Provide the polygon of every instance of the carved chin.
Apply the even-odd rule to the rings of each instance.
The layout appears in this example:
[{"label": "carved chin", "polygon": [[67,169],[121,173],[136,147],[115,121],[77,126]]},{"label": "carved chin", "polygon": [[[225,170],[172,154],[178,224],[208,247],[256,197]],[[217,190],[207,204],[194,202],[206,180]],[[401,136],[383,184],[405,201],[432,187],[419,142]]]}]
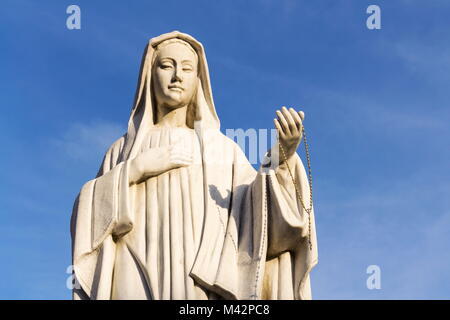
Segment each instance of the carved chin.
[{"label": "carved chin", "polygon": [[174,90],[172,91],[167,93],[165,99],[167,104],[170,106],[174,108],[184,105],[188,103],[189,99],[186,99],[186,93],[184,92],[179,92]]},{"label": "carved chin", "polygon": [[170,98],[168,99],[167,100],[167,104],[166,102],[167,107],[168,107],[172,109],[176,109],[185,105],[184,100],[180,98]]},{"label": "carved chin", "polygon": [[171,91],[172,92],[167,92],[165,99],[170,105],[174,104],[178,104],[182,102],[183,99],[182,94],[181,92]]}]

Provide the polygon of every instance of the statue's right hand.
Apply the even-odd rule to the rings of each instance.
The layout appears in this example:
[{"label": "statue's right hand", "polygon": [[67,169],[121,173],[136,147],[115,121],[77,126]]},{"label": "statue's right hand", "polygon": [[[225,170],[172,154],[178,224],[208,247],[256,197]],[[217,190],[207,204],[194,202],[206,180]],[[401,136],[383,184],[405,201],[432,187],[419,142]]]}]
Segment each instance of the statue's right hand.
[{"label": "statue's right hand", "polygon": [[192,154],[191,150],[189,150],[184,146],[182,144],[180,140],[179,140],[174,144],[170,145],[168,148],[169,159],[168,160],[168,170],[181,167],[188,166],[193,163],[192,162]]},{"label": "statue's right hand", "polygon": [[130,161],[129,183],[132,184],[138,183],[151,177],[161,174],[170,170],[190,165],[192,162],[192,154],[191,150],[187,149],[185,143],[184,145],[179,139],[169,146],[163,147],[151,148],[143,152]]}]

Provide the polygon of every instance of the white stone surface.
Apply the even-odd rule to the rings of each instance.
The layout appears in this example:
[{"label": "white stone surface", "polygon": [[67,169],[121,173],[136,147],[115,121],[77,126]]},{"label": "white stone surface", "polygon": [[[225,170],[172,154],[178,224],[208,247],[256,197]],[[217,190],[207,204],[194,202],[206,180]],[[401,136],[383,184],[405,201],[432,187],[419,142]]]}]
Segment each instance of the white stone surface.
[{"label": "white stone surface", "polygon": [[[175,31],[150,40],[143,57],[135,102],[130,116],[127,133],[114,142],[107,152],[96,178],[87,182],[82,188],[75,202],[72,217],[73,260],[75,276],[82,287],[73,291],[73,299],[311,299],[311,291],[309,273],[317,262],[317,246],[313,211],[311,214],[311,251],[308,242],[308,216],[297,199],[294,187],[285,162],[257,172],[250,164],[238,145],[220,132],[220,124],[213,101],[206,58],[203,46],[191,36]],[[300,187],[300,191],[308,206],[309,190],[306,173],[296,150],[300,142],[303,113],[283,108],[276,113],[275,125],[280,131],[280,141],[286,152],[290,169]],[[271,151],[272,157],[279,151],[277,144]]]}]

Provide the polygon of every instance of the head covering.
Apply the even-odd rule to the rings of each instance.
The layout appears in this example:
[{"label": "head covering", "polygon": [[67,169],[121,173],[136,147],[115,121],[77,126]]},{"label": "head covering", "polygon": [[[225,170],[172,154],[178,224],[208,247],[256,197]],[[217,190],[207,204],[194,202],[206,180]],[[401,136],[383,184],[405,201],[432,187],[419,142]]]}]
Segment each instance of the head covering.
[{"label": "head covering", "polygon": [[128,125],[128,129],[125,138],[125,144],[121,156],[121,161],[133,158],[137,155],[143,138],[145,137],[148,130],[155,125],[156,111],[156,106],[151,105],[156,101],[152,95],[151,82],[152,68],[155,57],[157,46],[163,42],[170,39],[179,39],[188,43],[195,51],[198,57],[198,75],[200,80],[198,84],[194,102],[196,118],[194,122],[194,127],[197,133],[205,128],[220,130],[220,123],[215,110],[210,82],[208,67],[204,49],[201,43],[189,35],[178,31],[173,31],[151,39],[145,49],[142,60],[140,70],[140,74],[137,86],[135,98]]}]

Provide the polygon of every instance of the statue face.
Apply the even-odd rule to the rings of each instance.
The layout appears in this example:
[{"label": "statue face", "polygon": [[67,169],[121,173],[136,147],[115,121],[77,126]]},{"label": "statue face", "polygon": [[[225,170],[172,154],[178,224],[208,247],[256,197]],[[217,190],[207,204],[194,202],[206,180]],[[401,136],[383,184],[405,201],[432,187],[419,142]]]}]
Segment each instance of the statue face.
[{"label": "statue face", "polygon": [[154,91],[158,105],[173,108],[181,107],[188,104],[191,100],[196,90],[198,81],[198,57],[187,46],[179,43],[170,43],[160,49],[156,59],[152,77]]}]

